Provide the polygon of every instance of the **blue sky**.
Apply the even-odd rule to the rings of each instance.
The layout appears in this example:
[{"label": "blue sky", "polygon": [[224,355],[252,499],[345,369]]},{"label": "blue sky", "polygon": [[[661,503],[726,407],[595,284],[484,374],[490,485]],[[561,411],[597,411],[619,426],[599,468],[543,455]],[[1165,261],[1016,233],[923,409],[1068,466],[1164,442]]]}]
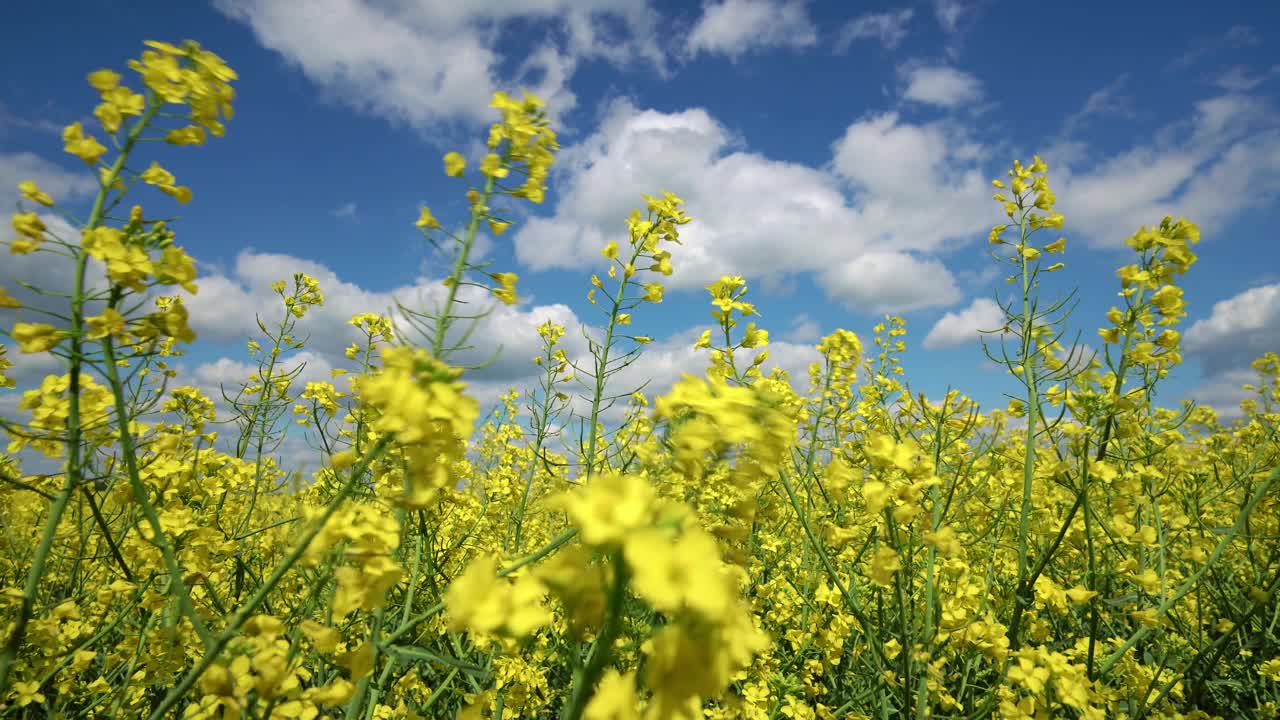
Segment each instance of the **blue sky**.
[{"label": "blue sky", "polygon": [[[486,260],[520,275],[521,303],[491,316],[475,355],[505,346],[497,365],[472,377],[475,394],[488,404],[507,386],[531,387],[536,324],[549,317],[570,326],[570,353],[585,357],[585,344],[571,328],[601,319],[584,298],[605,242],[625,239],[624,217],[644,193],[677,192],[690,216],[664,303],[639,309],[634,329],[658,340],[615,389],[652,375],[658,389],[707,362],[690,345],[711,320],[704,286],[722,274],[743,274],[773,341],[771,362],[789,369],[801,390],[817,339],[841,326],[863,335],[888,311],[907,318],[905,367],[913,388],[935,397],[954,386],[992,407],[1015,386],[983,358],[974,330],[997,326],[990,300],[1000,272],[987,254],[986,232],[1004,218],[988,184],[1016,159],[1043,156],[1065,220],[1067,270],[1046,277],[1047,294],[1080,287],[1083,299],[1071,324],[1092,347],[1118,288],[1113,269],[1130,261],[1124,238],[1170,213],[1201,225],[1200,260],[1185,278],[1187,361],[1164,390],[1166,403],[1189,395],[1230,414],[1252,357],[1280,347],[1280,212],[1279,5],[1264,2],[1023,4],[950,0],[893,4],[748,0],[683,3],[630,0],[217,0],[212,3],[78,1],[17,4],[0,29],[0,192],[0,203],[13,208],[18,180],[34,179],[72,209],[83,208],[97,186],[81,162],[61,152],[60,127],[89,116],[96,99],[83,76],[101,66],[121,70],[147,39],[199,41],[238,71],[236,111],[226,136],[198,149],[147,148],[196,195],[184,208],[158,193],[135,198],[152,212],[179,214],[178,240],[201,264],[200,294],[189,301],[200,340],[184,361],[182,381],[208,388],[243,377],[253,311],[270,308],[267,285],[300,269],[319,277],[330,301],[301,328],[313,335],[308,376],[325,377],[350,339],[345,319],[433,289],[446,271],[412,225],[424,203],[447,223],[463,221],[462,184],[442,174],[441,155],[453,149],[478,159],[493,91],[531,89],[548,101],[564,147],[545,204],[529,209],[510,233],[483,241]],[[0,284],[16,274],[57,284],[66,275],[46,261],[5,257]],[[34,382],[51,369],[47,361],[17,356],[19,381]]]}]

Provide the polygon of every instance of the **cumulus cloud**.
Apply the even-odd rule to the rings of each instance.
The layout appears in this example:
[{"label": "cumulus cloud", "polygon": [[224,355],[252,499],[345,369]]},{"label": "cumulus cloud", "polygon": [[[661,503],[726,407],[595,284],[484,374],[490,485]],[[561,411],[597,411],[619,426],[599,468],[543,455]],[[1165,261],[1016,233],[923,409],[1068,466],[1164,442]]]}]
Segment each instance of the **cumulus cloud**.
[{"label": "cumulus cloud", "polygon": [[[563,151],[558,172],[559,201],[550,217],[531,218],[513,237],[518,260],[534,270],[592,268],[608,240],[625,238],[624,219],[634,207],[642,207],[641,195],[669,190],[684,199],[692,222],[680,228],[683,245],[674,251],[675,275],[663,281],[675,288],[699,288],[723,274],[738,274],[764,284],[791,275],[842,269],[867,253],[914,253],[916,263],[906,269],[944,275],[945,269],[929,256],[951,239],[977,237],[990,228],[989,190],[976,163],[981,150],[961,129],[947,125],[916,125],[899,121],[897,114],[870,117],[852,124],[833,145],[830,168],[816,169],[750,152],[703,108],[670,113],[639,109],[626,100],[612,105],[595,133]],[[865,267],[900,269],[904,263],[886,263],[873,257],[852,274],[830,274],[827,291],[854,293],[842,300],[864,305]],[[918,280],[908,273],[882,279],[876,287],[900,285],[911,295]],[[950,277],[927,303],[912,302],[918,308],[949,295]]]},{"label": "cumulus cloud", "polygon": [[19,352],[18,348],[6,343],[7,357],[13,366],[4,373],[15,382],[15,391],[36,386],[47,374],[63,374],[65,370],[62,359],[48,353],[37,353],[31,354]]},{"label": "cumulus cloud", "polygon": [[1185,331],[1183,346],[1188,357],[1198,360],[1202,371],[1201,382],[1188,393],[1191,399],[1211,407],[1227,420],[1242,416],[1238,403],[1251,395],[1240,386],[1258,381],[1256,373],[1250,366],[1253,360],[1267,352],[1280,352],[1280,283],[1251,288],[1214,304],[1208,317],[1195,322]]},{"label": "cumulus cloud", "polygon": [[60,165],[29,152],[0,153],[0,206],[7,212],[12,212],[19,197],[17,186],[21,181],[33,180],[42,190],[50,194],[60,204],[83,198],[97,191],[98,183],[94,176],[86,170],[82,164],[75,170],[69,170]]},{"label": "cumulus cloud", "polygon": [[1251,288],[1225,300],[1215,303],[1208,318],[1195,322],[1185,333],[1185,349],[1200,359],[1206,373],[1215,374],[1234,368],[1247,368],[1250,362],[1267,351],[1280,351],[1280,283]]},{"label": "cumulus cloud", "polygon": [[704,4],[703,13],[686,39],[686,50],[691,57],[701,52],[724,54],[735,60],[747,52],[774,47],[808,47],[817,43],[817,32],[802,0],[721,0]]},{"label": "cumulus cloud", "polygon": [[[493,92],[517,84],[531,85],[552,102],[551,115],[568,112],[577,101],[568,83],[579,59],[600,58],[619,64],[643,58],[665,73],[665,60],[656,40],[657,15],[646,3],[629,0],[485,0],[478,2],[443,0],[373,2],[369,0],[318,0],[300,5],[289,0],[216,0],[215,6],[226,15],[249,26],[262,45],[279,53],[325,92],[330,99],[376,116],[424,130],[456,122],[484,122],[493,117],[489,102]],[[537,47],[510,78],[502,75],[502,68],[510,59],[503,54],[502,34],[516,23],[539,22],[567,37],[563,43]]]},{"label": "cumulus cloud", "polygon": [[[48,318],[37,315],[36,310],[58,312],[65,315],[69,306],[68,299],[50,293],[71,294],[75,281],[75,263],[67,257],[43,251],[22,255],[13,255],[2,249],[3,261],[0,265],[0,285],[25,305],[22,309],[0,308],[0,322],[48,322]],[[38,213],[39,217],[46,227],[48,234],[68,242],[75,242],[80,234],[78,229],[59,216],[48,213]],[[86,267],[86,286],[90,291],[104,289],[107,285],[105,266],[98,260],[90,258]],[[89,315],[98,313],[103,304],[100,300],[86,303],[85,312]],[[43,291],[42,293],[29,290],[19,283],[25,283]]]},{"label": "cumulus cloud", "polygon": [[1198,223],[1206,238],[1211,238],[1244,210],[1269,205],[1280,193],[1280,118],[1265,99],[1229,93],[1196,102],[1190,120],[1173,123],[1155,134],[1153,141],[1135,146],[1087,169],[1081,168],[1084,153],[1067,156],[1065,163],[1046,157],[1050,164],[1051,181],[1058,197],[1057,210],[1066,216],[1069,230],[1082,234],[1091,245],[1117,247],[1141,225],[1155,225],[1164,215],[1184,216]]},{"label": "cumulus cloud", "polygon": [[792,319],[790,327],[780,335],[787,340],[794,343],[814,343],[821,337],[821,327],[809,314],[802,313],[797,315]]},{"label": "cumulus cloud", "polygon": [[850,307],[866,313],[904,312],[957,302],[962,296],[951,274],[940,261],[922,259],[906,253],[873,251],[861,255],[854,259],[820,274],[820,281],[830,294],[839,297]]},{"label": "cumulus cloud", "polygon": [[[259,376],[259,367],[247,353],[239,358],[225,356],[190,367],[184,365],[170,387],[185,385],[193,386],[220,404],[223,390],[233,399],[243,383]],[[283,360],[274,372],[278,375],[285,372],[298,372],[294,382],[295,389],[300,390],[309,382],[333,382],[340,391],[345,391],[347,383],[334,380],[331,371],[335,366],[332,357],[310,350],[303,350],[282,356]]]},{"label": "cumulus cloud", "polygon": [[968,306],[961,310],[944,314],[933,326],[923,341],[923,347],[927,349],[939,349],[953,347],[975,342],[982,337],[981,331],[999,330],[1005,319],[1004,313],[996,302],[988,298],[977,298]]},{"label": "cumulus cloud", "polygon": [[[372,312],[399,317],[394,311],[397,300],[413,310],[431,309],[443,301],[446,292],[438,279],[421,278],[413,284],[384,291],[372,291],[345,280],[327,266],[304,258],[246,250],[238,254],[234,268],[228,273],[205,276],[199,280],[199,293],[188,302],[191,326],[205,339],[221,342],[239,341],[259,334],[254,315],[260,315],[269,328],[274,326],[283,311],[278,297],[270,290],[271,283],[292,277],[294,272],[303,272],[317,279],[325,295],[325,305],[311,309],[299,323],[296,335],[310,338],[308,348],[338,365],[344,348],[362,337],[347,321],[356,314]],[[469,342],[476,347],[460,351],[451,359],[458,364],[477,365],[489,359],[502,345],[503,351],[492,365],[475,374],[495,380],[529,375],[530,359],[542,344],[534,328],[549,319],[575,329],[580,323],[568,306],[557,304],[531,307],[499,305],[481,322]],[[460,298],[485,308],[496,301],[485,291],[465,286],[460,292]],[[581,336],[570,332],[564,340],[571,350]],[[458,339],[463,327],[457,325],[448,340]]]},{"label": "cumulus cloud", "polygon": [[898,10],[880,13],[868,13],[852,19],[842,27],[836,41],[836,52],[845,52],[856,39],[874,39],[880,42],[883,47],[891,50],[897,47],[905,38],[907,34],[906,27],[914,15],[913,8],[903,8]]},{"label": "cumulus cloud", "polygon": [[[189,301],[192,325],[201,335],[201,343],[232,342],[256,335],[255,313],[270,327],[281,312],[278,298],[269,289],[269,284],[300,270],[318,279],[326,296],[325,306],[313,309],[299,322],[295,335],[311,337],[305,350],[287,355],[281,366],[285,370],[304,365],[295,385],[300,389],[307,381],[330,380],[332,368],[352,366],[340,353],[357,335],[345,322],[353,313],[385,310],[396,297],[416,306],[440,299],[439,283],[423,278],[414,284],[384,292],[369,291],[345,280],[325,265],[300,257],[245,250],[227,272],[202,276],[199,293]],[[469,365],[489,358],[500,345],[504,348],[493,365],[466,373],[467,392],[485,407],[496,405],[499,396],[512,387],[523,390],[534,389],[538,372],[529,359],[541,349],[535,326],[549,319],[568,327],[562,344],[570,358],[582,368],[591,368],[593,360],[579,331],[582,322],[564,305],[500,307],[477,329],[471,341],[476,347],[453,359]],[[624,393],[648,383],[643,391],[650,397],[665,394],[684,373],[700,375],[707,365],[707,350],[694,351],[693,344],[704,327],[698,325],[647,346],[641,359],[610,378],[609,393]],[[177,364],[178,375],[168,386],[193,385],[220,404],[219,418],[227,418],[230,412],[221,399],[224,387],[233,397],[239,385],[257,372],[256,364],[245,353]],[[783,368],[802,386],[808,364],[819,358],[813,344],[797,337],[775,341],[768,346],[771,357],[763,369]],[[270,455],[281,457],[288,468],[313,470],[316,457],[295,428]],[[20,383],[28,384],[56,367],[56,361],[46,356],[16,356]],[[582,416],[589,411],[588,388],[576,385],[565,389],[573,393],[572,409]],[[603,411],[602,420],[611,426],[621,420],[627,404],[625,398]],[[802,336],[816,332],[816,325],[804,318],[797,318],[792,333]],[[16,408],[17,393],[0,393],[0,408]],[[464,300],[488,304],[481,292],[463,288]]]},{"label": "cumulus cloud", "polygon": [[1256,373],[1250,368],[1236,368],[1207,377],[1197,386],[1188,391],[1188,399],[1211,408],[1224,420],[1229,421],[1243,417],[1240,401],[1255,395],[1243,389],[1244,384],[1256,384],[1258,379]]},{"label": "cumulus cloud", "polygon": [[981,83],[977,78],[970,74],[951,67],[943,66],[917,66],[904,68],[900,71],[906,78],[907,85],[904,95],[906,99],[921,103],[951,108],[977,101],[982,96]]},{"label": "cumulus cloud", "polygon": [[[798,164],[774,161],[757,154],[731,151],[735,143],[725,128],[701,108],[671,114],[637,109],[627,101],[616,102],[596,133],[562,154],[560,197],[553,217],[531,219],[514,237],[518,260],[534,269],[587,267],[598,259],[599,247],[625,233],[624,219],[634,207],[643,207],[641,196],[668,190],[682,197],[694,222],[681,227],[683,245],[672,260],[677,272],[668,280],[673,287],[699,287],[730,271],[750,277],[766,274],[773,268],[815,267],[834,251],[836,243],[818,242],[842,236],[855,217],[826,174]],[[796,240],[811,252],[795,253]]]}]

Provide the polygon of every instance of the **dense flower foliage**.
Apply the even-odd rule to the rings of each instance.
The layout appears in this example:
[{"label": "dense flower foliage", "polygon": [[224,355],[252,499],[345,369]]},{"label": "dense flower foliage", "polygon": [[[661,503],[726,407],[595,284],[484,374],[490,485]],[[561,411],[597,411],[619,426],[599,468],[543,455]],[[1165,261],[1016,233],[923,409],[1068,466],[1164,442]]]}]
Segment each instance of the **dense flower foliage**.
[{"label": "dense flower foliage", "polygon": [[[1208,407],[1157,405],[1154,388],[1181,362],[1179,324],[1187,312],[1177,280],[1195,263],[1196,225],[1168,217],[1128,238],[1133,261],[1117,271],[1119,305],[1106,314],[1100,356],[1062,345],[1072,304],[1040,294],[1066,255],[1066,240],[1039,241],[1041,231],[1063,228],[1043,160],[1014,164],[994,197],[1007,219],[988,236],[994,260],[1009,269],[1004,327],[993,328],[987,354],[1009,370],[1014,401],[989,411],[956,390],[936,399],[910,391],[902,363],[904,320],[889,316],[864,339],[842,328],[823,338],[806,381],[763,370],[770,333],[747,319],[757,315],[742,277],[726,276],[707,287],[716,328],[697,339],[708,367],[654,399],[609,381],[642,356],[650,336],[629,334],[678,266],[682,200],[666,192],[625,218],[625,238],[601,249],[608,270],[592,276],[588,300],[603,316],[586,361],[567,356],[561,325],[540,325],[539,387],[509,394],[485,424],[455,355],[460,287],[485,286],[499,303],[516,303],[518,276],[472,262],[477,229],[500,235],[513,223],[497,203],[541,200],[558,145],[537,97],[493,96],[499,114],[468,190],[466,231],[456,237],[424,206],[416,226],[455,257],[443,307],[350,319],[361,335],[329,382],[298,382],[296,327],[325,302],[323,287],[303,273],[276,284],[278,322],[247,346],[257,370],[218,404],[195,387],[168,387],[171,359],[195,338],[174,285],[198,293],[195,266],[166,224],[122,203],[139,180],[186,204],[193,193],[155,161],[138,173],[143,139],[196,147],[223,134],[237,75],[198,43],[151,43],[138,61],[139,91],[110,69],[89,74],[105,144],[77,122],[64,130],[65,149],[97,171],[101,187],[79,237],[56,237],[46,219],[57,201],[28,180],[6,250],[73,264],[75,283],[64,307],[8,326],[0,353],[0,386],[13,353],[54,355],[65,369],[22,392],[0,475],[0,718],[548,718],[610,720],[830,718],[1275,717],[1280,707],[1280,357],[1262,356],[1240,419],[1224,424]],[[285,432],[305,433],[323,466],[308,479],[289,472],[273,455]],[[60,472],[27,474],[18,454],[46,456]],[[472,162],[450,151],[442,169],[465,183]],[[629,397],[622,426],[607,430],[601,413]],[[590,410],[569,412],[571,382],[584,389]],[[0,308],[32,311],[11,290],[0,289]],[[576,444],[561,435],[577,419]]]}]

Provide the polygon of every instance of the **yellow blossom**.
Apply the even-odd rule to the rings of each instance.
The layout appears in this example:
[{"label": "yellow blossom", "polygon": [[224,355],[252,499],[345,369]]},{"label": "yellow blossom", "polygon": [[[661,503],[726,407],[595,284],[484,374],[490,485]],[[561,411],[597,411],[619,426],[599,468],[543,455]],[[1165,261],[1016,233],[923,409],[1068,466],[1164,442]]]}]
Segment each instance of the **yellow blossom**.
[{"label": "yellow blossom", "polygon": [[65,128],[62,134],[64,149],[67,153],[74,155],[82,160],[88,165],[92,166],[96,164],[101,156],[108,150],[92,136],[85,136],[81,122],[75,122]]},{"label": "yellow blossom", "polygon": [[497,154],[489,153],[481,160],[480,170],[483,175],[493,178],[505,178],[509,173],[508,169],[504,166],[501,159]]},{"label": "yellow blossom", "polygon": [[21,323],[14,324],[11,335],[18,344],[20,351],[24,353],[38,353],[45,352],[56,346],[66,333],[49,324],[39,323]]},{"label": "yellow blossom", "polygon": [[453,177],[460,177],[465,170],[466,164],[466,160],[460,153],[454,152],[449,152],[444,157],[444,166],[446,175]]},{"label": "yellow blossom", "polygon": [[21,194],[25,199],[50,208],[54,202],[51,196],[39,189],[35,182],[28,180],[19,183],[18,187]]},{"label": "yellow blossom", "polygon": [[422,207],[420,216],[415,225],[420,228],[429,229],[427,228],[437,229],[441,227],[437,219],[432,214],[429,207]]},{"label": "yellow blossom", "polygon": [[518,279],[518,275],[514,273],[498,273],[490,275],[494,281],[499,283],[500,287],[492,289],[493,294],[506,305],[514,305],[517,301],[515,286]]},{"label": "yellow blossom", "polygon": [[117,338],[124,332],[126,325],[126,319],[116,310],[109,307],[104,309],[101,315],[86,317],[87,335],[90,339],[100,339],[108,337]]}]

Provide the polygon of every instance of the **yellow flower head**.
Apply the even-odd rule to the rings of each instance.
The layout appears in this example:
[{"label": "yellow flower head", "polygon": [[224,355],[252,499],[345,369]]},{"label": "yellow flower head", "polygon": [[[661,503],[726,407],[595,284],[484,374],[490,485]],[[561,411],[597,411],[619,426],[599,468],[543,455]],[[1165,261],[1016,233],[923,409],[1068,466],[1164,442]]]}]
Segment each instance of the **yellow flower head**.
[{"label": "yellow flower head", "polygon": [[491,290],[494,295],[506,305],[514,305],[517,300],[515,286],[518,279],[518,275],[514,273],[497,273],[490,276],[500,287]]},{"label": "yellow flower head", "polygon": [[75,122],[65,128],[62,135],[65,151],[83,160],[87,165],[92,166],[96,164],[101,156],[107,152],[107,148],[97,141],[93,136],[85,136],[81,122]]},{"label": "yellow flower head", "polygon": [[459,152],[449,152],[444,157],[444,166],[446,175],[453,177],[460,177],[465,170],[466,164],[465,158]]},{"label": "yellow flower head", "polygon": [[109,69],[102,69],[89,73],[87,77],[88,82],[94,89],[104,93],[118,86],[122,76],[119,74]]},{"label": "yellow flower head", "polygon": [[420,216],[415,225],[420,228],[429,229],[437,229],[441,227],[439,222],[432,214],[429,208],[424,206],[421,210]]},{"label": "yellow flower head", "polygon": [[480,170],[483,175],[493,178],[505,178],[509,173],[502,160],[497,154],[489,153],[481,160]]},{"label": "yellow flower head", "polygon": [[28,180],[19,183],[18,187],[21,194],[25,199],[50,208],[53,204],[52,197],[39,189],[35,182]]}]

